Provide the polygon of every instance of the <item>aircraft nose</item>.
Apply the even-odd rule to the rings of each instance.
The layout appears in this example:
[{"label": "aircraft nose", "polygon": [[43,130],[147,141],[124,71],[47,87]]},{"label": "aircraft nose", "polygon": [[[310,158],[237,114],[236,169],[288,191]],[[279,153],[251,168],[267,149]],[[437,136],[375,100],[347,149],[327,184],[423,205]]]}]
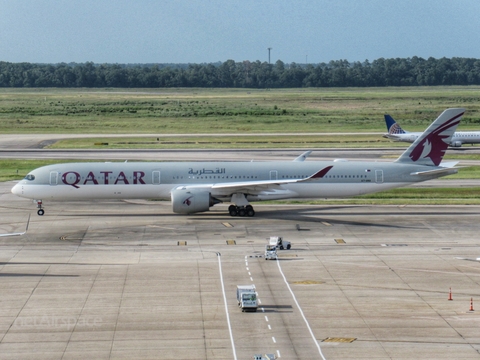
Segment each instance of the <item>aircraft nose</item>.
[{"label": "aircraft nose", "polygon": [[16,184],[11,190],[12,194],[17,195],[17,196],[22,194],[22,185],[20,184]]}]

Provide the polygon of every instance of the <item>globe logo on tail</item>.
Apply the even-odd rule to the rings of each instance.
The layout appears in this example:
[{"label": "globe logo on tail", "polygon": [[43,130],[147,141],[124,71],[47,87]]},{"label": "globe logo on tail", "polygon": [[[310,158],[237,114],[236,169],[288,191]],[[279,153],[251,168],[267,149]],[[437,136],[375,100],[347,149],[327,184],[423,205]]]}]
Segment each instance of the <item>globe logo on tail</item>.
[{"label": "globe logo on tail", "polygon": [[396,123],[395,123],[390,127],[389,132],[389,134],[403,134],[406,132]]}]

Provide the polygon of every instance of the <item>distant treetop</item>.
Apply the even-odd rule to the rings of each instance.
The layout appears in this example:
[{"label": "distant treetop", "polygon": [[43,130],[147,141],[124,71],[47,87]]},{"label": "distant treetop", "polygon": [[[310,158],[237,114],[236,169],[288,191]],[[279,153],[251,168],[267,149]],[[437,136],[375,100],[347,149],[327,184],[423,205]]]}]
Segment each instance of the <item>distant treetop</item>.
[{"label": "distant treetop", "polygon": [[108,87],[131,88],[193,87],[212,88],[285,88],[320,87],[360,87],[450,85],[480,85],[480,60],[471,58],[432,58],[424,59],[416,56],[411,58],[394,58],[388,59],[380,58],[373,61],[351,62],[340,60],[317,64],[286,64],[279,60],[274,64],[258,61],[248,61],[236,62],[230,59],[224,62],[195,64],[115,64],[73,63],[45,64],[0,62],[0,87],[80,87],[95,88]]}]

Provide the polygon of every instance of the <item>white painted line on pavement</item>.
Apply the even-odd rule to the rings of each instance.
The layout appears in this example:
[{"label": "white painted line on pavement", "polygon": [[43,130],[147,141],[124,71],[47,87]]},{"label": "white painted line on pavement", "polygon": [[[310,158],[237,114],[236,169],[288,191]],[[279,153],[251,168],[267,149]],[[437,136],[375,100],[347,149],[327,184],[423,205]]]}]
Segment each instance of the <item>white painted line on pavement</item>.
[{"label": "white painted line on pavement", "polygon": [[221,254],[217,252],[217,255],[219,266],[220,277],[223,295],[226,314],[229,331],[231,342],[234,359],[235,360],[237,360],[236,352],[234,342],[233,335],[230,322],[228,309],[226,296],[224,284],[223,277],[221,262]]},{"label": "white painted line on pavement", "polygon": [[280,261],[277,261],[277,265],[286,285],[290,292],[293,298],[295,303],[299,310],[303,318],[312,338],[318,350],[320,355],[323,360],[327,360],[326,359],[323,354],[319,344],[316,339],[302,310],[284,274],[282,270],[280,265]]}]

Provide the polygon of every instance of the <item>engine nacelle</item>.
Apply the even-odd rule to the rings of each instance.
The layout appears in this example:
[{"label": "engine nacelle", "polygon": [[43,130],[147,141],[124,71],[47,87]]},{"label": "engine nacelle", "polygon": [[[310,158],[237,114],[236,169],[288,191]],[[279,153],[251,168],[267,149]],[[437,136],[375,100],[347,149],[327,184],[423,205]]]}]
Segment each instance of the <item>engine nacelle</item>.
[{"label": "engine nacelle", "polygon": [[171,197],[173,212],[181,214],[188,214],[200,212],[208,211],[210,207],[216,204],[222,202],[210,195],[212,194],[208,191],[199,189],[176,189],[171,192]]},{"label": "engine nacelle", "polygon": [[453,147],[460,147],[462,146],[462,142],[460,141],[455,141],[451,142],[450,146]]}]

